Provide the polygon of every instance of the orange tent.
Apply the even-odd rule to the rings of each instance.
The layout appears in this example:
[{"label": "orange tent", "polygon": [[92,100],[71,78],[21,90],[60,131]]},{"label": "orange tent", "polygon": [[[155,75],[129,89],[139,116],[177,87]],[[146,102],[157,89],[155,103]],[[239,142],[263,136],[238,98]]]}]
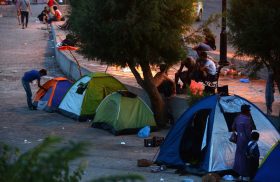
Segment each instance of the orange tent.
[{"label": "orange tent", "polygon": [[59,49],[58,50],[64,51],[65,50],[78,50],[79,48],[78,47],[70,46],[61,46],[57,48]]},{"label": "orange tent", "polygon": [[67,79],[68,78],[60,77],[56,77],[58,78],[54,78],[48,81],[43,85],[41,86],[45,89],[40,88],[37,92],[34,98],[34,104],[39,110],[43,110],[50,111],[56,110],[61,101],[68,90],[72,85],[72,82]]}]

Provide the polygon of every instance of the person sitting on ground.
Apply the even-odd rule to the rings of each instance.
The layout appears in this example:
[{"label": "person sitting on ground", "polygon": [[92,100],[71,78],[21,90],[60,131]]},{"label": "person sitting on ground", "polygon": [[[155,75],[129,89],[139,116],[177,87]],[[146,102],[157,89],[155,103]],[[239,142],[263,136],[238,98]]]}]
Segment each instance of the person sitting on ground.
[{"label": "person sitting on ground", "polygon": [[30,110],[36,110],[36,108],[32,103],[32,94],[30,86],[30,83],[35,80],[37,80],[38,86],[40,88],[45,89],[45,88],[41,86],[40,81],[41,77],[47,75],[47,71],[44,69],[39,70],[41,71],[33,70],[29,71],[24,73],[24,76],[22,78],[22,84],[26,93],[27,99],[27,103]]},{"label": "person sitting on ground", "polygon": [[206,52],[202,52],[201,51],[200,56],[197,66],[198,66],[198,70],[200,75],[199,77],[200,77],[202,81],[213,81],[215,79],[216,71],[216,66],[214,62],[207,57],[207,53]]},{"label": "person sitting on ground", "polygon": [[170,97],[170,96],[175,94],[175,83],[172,79],[168,77],[168,73],[167,65],[165,64],[160,64],[160,72],[156,73],[156,75],[154,77],[154,82],[160,93],[161,93],[166,97]]},{"label": "person sitting on ground", "polygon": [[248,144],[246,151],[246,155],[248,162],[249,176],[251,180],[253,179],[256,174],[257,171],[259,166],[259,159],[260,155],[259,148],[257,142],[259,139],[259,133],[255,131],[254,130],[251,134],[251,139],[249,143]]},{"label": "person sitting on ground", "polygon": [[48,20],[48,24],[49,24],[53,21],[61,21],[62,19],[62,12],[61,14],[60,10],[58,10],[57,6],[54,6],[53,8],[55,12],[54,16],[49,18]]},{"label": "person sitting on ground", "polygon": [[[194,70],[195,69],[196,61],[191,57],[187,57],[185,60],[181,61],[181,64],[179,69],[175,74],[175,78],[176,90],[179,86],[180,89],[181,87],[178,82],[179,80],[180,79],[183,83],[182,89],[186,88],[187,84],[189,86],[191,83],[191,74]],[[183,71],[184,66],[185,67],[188,69],[185,71]]]},{"label": "person sitting on ground", "polygon": [[47,23],[49,11],[48,12],[48,7],[47,6],[43,8],[45,9],[39,14],[37,18],[42,22],[45,24],[46,23]]}]

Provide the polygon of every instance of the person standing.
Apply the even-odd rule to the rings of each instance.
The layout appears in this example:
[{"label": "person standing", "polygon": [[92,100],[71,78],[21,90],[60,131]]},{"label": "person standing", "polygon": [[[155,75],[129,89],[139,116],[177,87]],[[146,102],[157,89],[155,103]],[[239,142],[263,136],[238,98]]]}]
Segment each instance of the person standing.
[{"label": "person standing", "polygon": [[273,110],[272,111],[272,107],[274,100],[274,91],[275,93],[274,84],[274,76],[272,70],[269,70],[268,72],[268,76],[266,84],[265,93],[265,98],[267,110],[267,115],[271,115]]},{"label": "person standing", "polygon": [[17,0],[15,1],[16,11],[17,15],[15,16],[17,16],[18,24],[21,25],[21,14],[19,6],[19,2],[21,1]]},{"label": "person standing", "polygon": [[43,89],[45,88],[41,86],[40,81],[41,77],[47,75],[47,71],[45,69],[41,69],[40,71],[35,70],[31,70],[27,72],[25,72],[23,77],[22,78],[22,84],[26,93],[27,99],[27,103],[30,110],[36,110],[36,108],[32,103],[32,94],[30,86],[30,83],[35,80],[37,80],[38,86],[38,87]]},{"label": "person standing", "polygon": [[[28,0],[20,0],[19,4],[19,8],[21,13],[21,19],[22,29],[27,28],[28,24],[29,17],[29,13],[32,14],[31,10],[30,1]],[[24,17],[25,19],[25,24],[24,21]]]},{"label": "person standing", "polygon": [[237,133],[237,139],[235,157],[233,168],[233,170],[239,174],[241,178],[248,177],[249,177],[250,173],[249,172],[248,162],[246,156],[246,151],[249,140],[250,142],[251,133],[254,128],[254,127],[250,112],[250,105],[244,104],[241,107],[241,113],[236,117],[232,126],[232,131]]},{"label": "person standing", "polygon": [[56,0],[48,0],[47,2],[48,8],[49,6],[50,12],[54,15],[55,15],[55,11],[53,7],[54,7],[55,3],[57,5],[59,5]]},{"label": "person standing", "polygon": [[258,143],[257,143],[259,139],[259,133],[255,131],[254,130],[251,134],[251,140],[248,144],[246,151],[246,156],[248,160],[249,174],[250,179],[252,180],[256,174],[257,171],[259,166],[259,160],[260,154],[259,150]]},{"label": "person standing", "polygon": [[[169,124],[173,125],[174,123],[174,118],[172,114],[172,111],[170,102],[171,96],[175,95],[176,93],[176,87],[175,83],[172,79],[168,77],[168,68],[166,64],[160,64],[160,70],[154,77],[154,82],[159,92],[162,96],[165,103],[165,112],[167,119],[168,117]],[[165,124],[161,125],[163,126],[158,126],[164,128],[165,126]]]}]

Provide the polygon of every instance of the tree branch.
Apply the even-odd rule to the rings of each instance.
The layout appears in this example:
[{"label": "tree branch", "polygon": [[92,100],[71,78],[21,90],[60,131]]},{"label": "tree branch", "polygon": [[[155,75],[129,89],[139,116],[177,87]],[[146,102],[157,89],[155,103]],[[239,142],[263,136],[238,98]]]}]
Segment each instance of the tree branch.
[{"label": "tree branch", "polygon": [[145,88],[144,82],[141,76],[137,70],[136,69],[134,64],[128,63],[128,65],[136,80],[139,85],[143,88]]}]

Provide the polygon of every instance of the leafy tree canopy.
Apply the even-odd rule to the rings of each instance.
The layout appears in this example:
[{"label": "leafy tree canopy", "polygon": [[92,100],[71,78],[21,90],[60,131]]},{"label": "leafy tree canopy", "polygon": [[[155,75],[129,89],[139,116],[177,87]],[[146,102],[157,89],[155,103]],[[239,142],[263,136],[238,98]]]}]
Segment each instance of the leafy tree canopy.
[{"label": "leafy tree canopy", "polygon": [[97,58],[104,62],[124,65],[127,63],[134,64],[144,62],[148,62],[152,65],[163,61],[171,63],[177,62],[185,53],[182,46],[181,37],[182,33],[193,20],[191,14],[193,10],[192,4],[193,0],[105,0],[101,1],[97,0],[71,0],[72,12],[70,17],[70,21],[74,32],[78,34],[82,42],[81,49],[82,54],[89,58]]},{"label": "leafy tree canopy", "polygon": [[[253,56],[256,56],[263,59],[278,59],[277,63],[279,66],[280,46],[280,36],[279,32],[280,22],[280,0],[270,0],[266,1],[258,0],[231,0],[230,3],[230,8],[228,16],[231,39],[230,40],[234,47],[237,48],[238,52]],[[276,64],[275,62],[271,62],[269,63]]]},{"label": "leafy tree canopy", "polygon": [[274,74],[274,78],[277,84],[279,91],[280,89],[280,36],[279,32],[280,22],[280,0],[269,0],[265,1],[259,0],[231,0],[229,13],[228,15],[231,40],[230,40],[234,47],[237,48],[237,52],[241,54],[246,54],[251,56],[255,59],[253,63],[260,65],[266,65],[266,67],[272,70]]}]

